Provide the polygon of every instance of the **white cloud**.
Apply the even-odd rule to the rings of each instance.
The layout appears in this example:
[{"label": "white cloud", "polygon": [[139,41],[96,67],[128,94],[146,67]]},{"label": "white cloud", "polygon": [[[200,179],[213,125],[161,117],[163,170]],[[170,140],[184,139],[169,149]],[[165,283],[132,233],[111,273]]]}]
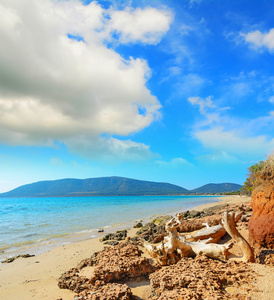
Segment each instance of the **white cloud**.
[{"label": "white cloud", "polygon": [[210,96],[204,99],[199,97],[190,97],[188,99],[191,104],[199,106],[200,113],[203,117],[193,125],[193,136],[210,152],[202,156],[202,160],[234,162],[241,157],[241,159],[247,157],[256,156],[258,157],[269,153],[274,147],[274,141],[271,129],[274,125],[274,120],[271,112],[267,115],[249,120],[247,119],[235,118],[228,116],[229,107],[220,108],[215,105]]},{"label": "white cloud", "polygon": [[150,44],[157,44],[168,30],[173,17],[170,11],[164,10],[160,10],[150,7],[143,9],[138,8],[134,10],[129,8],[122,11],[113,11],[110,15],[111,19],[109,23],[110,31],[116,32],[120,34],[119,41],[123,43],[136,42],[140,42]]},{"label": "white cloud", "polygon": [[206,130],[200,130],[195,133],[196,138],[202,143],[204,147],[212,150],[221,152],[222,151],[231,154],[247,156],[261,154],[268,154],[274,147],[274,139],[269,140],[263,135],[249,137],[243,134],[238,130],[225,130],[221,127],[216,127]]},{"label": "white cloud", "polygon": [[192,166],[192,164],[185,159],[180,157],[176,157],[178,158],[174,158],[169,161],[158,160],[157,159],[156,164],[163,167],[169,167],[173,168],[180,167]]},{"label": "white cloud", "polygon": [[[104,44],[105,38],[110,39],[109,34],[115,30],[121,33],[121,43],[139,41],[150,44],[158,43],[168,29],[171,21],[171,13],[150,8],[142,10],[110,11],[105,10],[96,2],[92,2],[88,5],[83,5],[78,1],[60,1],[12,0],[8,1],[0,0],[0,17],[1,21],[0,34],[0,142],[19,145],[50,145],[56,140],[68,143],[80,136],[82,140],[86,139],[87,145],[103,134],[127,135],[143,129],[160,117],[160,104],[156,97],[152,96],[145,84],[151,73],[146,61],[136,58],[126,60],[113,50]],[[123,141],[124,150],[137,149],[137,145]],[[108,146],[115,152],[118,140],[113,141]],[[68,34],[83,38],[84,42],[68,38]],[[77,152],[77,143],[73,143],[73,149]],[[128,20],[128,25],[123,28],[122,23]],[[139,150],[148,149],[141,144]],[[108,14],[112,15],[110,20]]]},{"label": "white cloud", "polygon": [[204,99],[200,97],[189,97],[188,100],[192,105],[197,105],[199,106],[199,110],[201,114],[205,115],[206,113],[206,109],[209,108],[215,108],[215,104],[214,106],[212,99],[212,96],[210,96]]},{"label": "white cloud", "polygon": [[262,33],[262,32],[258,30],[245,34],[241,34],[245,39],[246,42],[249,43],[256,48],[260,48],[264,47],[268,49],[269,51],[273,51],[274,49],[274,28],[273,28],[267,33]]},{"label": "white cloud", "polygon": [[100,137],[88,138],[84,135],[80,136],[75,137],[71,137],[65,140],[66,143],[71,150],[71,151],[79,153],[83,156],[87,158],[95,158],[103,160],[104,162],[115,163],[122,161],[143,161],[153,157],[153,155],[148,146],[142,143],[137,143],[131,140],[121,140],[111,137]]},{"label": "white cloud", "polygon": [[270,103],[274,104],[274,96],[271,96],[269,100]]}]

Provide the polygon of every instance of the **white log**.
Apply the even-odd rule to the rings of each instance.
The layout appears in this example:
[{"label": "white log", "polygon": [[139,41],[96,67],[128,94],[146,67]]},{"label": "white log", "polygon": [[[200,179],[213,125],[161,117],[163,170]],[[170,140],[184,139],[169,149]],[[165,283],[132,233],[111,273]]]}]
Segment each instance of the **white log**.
[{"label": "white log", "polygon": [[247,262],[254,262],[254,252],[250,245],[238,231],[236,227],[235,220],[235,214],[233,213],[229,213],[225,212],[223,216],[222,224],[226,231],[239,246],[243,254],[242,261]]},{"label": "white log", "polygon": [[[211,243],[217,243],[220,239],[220,238],[226,234],[226,229],[220,224],[213,226],[210,227],[207,222],[202,224],[206,226],[207,227],[198,231],[196,234],[189,238],[186,239],[189,241],[196,241],[212,238]],[[235,215],[235,222],[236,222],[241,218],[242,214],[241,212]]]},{"label": "white log", "polygon": [[176,228],[178,224],[176,218],[172,218],[166,225],[166,231],[168,232],[168,236],[165,237],[163,242],[157,246],[153,246],[144,241],[145,248],[152,257],[156,258],[160,265],[170,265],[176,263],[180,258],[190,256],[192,251],[190,246],[181,241],[178,235]]},{"label": "white log", "polygon": [[[229,214],[225,213],[222,221],[223,229],[221,230],[215,226],[203,229],[205,231],[211,231],[211,236],[207,235],[208,240],[200,241],[194,241],[186,240],[185,236],[179,236],[176,228],[179,224],[181,220],[181,216],[177,215],[166,223],[166,230],[168,234],[160,245],[154,246],[144,242],[144,246],[151,256],[156,258],[160,265],[168,265],[176,263],[181,257],[200,255],[202,254],[214,259],[223,260],[227,260],[229,255],[229,250],[232,246],[233,242],[223,245],[213,243],[216,238],[212,233],[212,229],[213,227],[213,232],[223,232],[225,229],[240,246],[244,254],[243,261],[247,261],[249,262],[254,261],[254,254],[252,249],[242,236],[239,233],[235,226],[235,214]],[[236,220],[238,220],[242,216],[238,213]],[[205,234],[201,235],[202,230],[200,233],[200,238],[206,236]]]},{"label": "white log", "polygon": [[233,246],[233,242],[224,245],[209,243],[210,241],[211,243],[210,239],[208,240],[196,242],[185,241],[186,244],[190,246],[192,250],[196,255],[200,255],[202,254],[208,257],[219,260],[226,261],[229,255],[229,251],[228,250]]}]

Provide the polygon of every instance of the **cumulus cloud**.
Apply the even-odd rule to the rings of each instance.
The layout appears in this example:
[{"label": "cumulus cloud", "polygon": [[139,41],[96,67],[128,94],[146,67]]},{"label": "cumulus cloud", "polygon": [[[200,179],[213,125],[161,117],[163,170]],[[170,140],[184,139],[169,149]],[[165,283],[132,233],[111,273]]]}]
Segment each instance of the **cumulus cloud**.
[{"label": "cumulus cloud", "polygon": [[242,34],[245,39],[246,42],[251,44],[253,47],[258,48],[262,48],[262,47],[266,48],[270,51],[272,52],[274,49],[274,28],[273,28],[267,33],[262,33],[261,31],[257,30],[246,34]]},{"label": "cumulus cloud", "polygon": [[[80,136],[82,141],[87,141],[86,146],[93,148],[100,135],[127,135],[143,129],[160,117],[160,103],[146,87],[146,82],[150,75],[150,70],[146,61],[138,58],[124,59],[108,45],[103,44],[106,39],[110,41],[115,31],[120,33],[120,42],[140,42],[150,44],[156,44],[170,27],[171,13],[150,8],[120,11],[106,11],[96,1],[84,6],[80,1],[60,1],[12,0],[8,1],[0,0],[0,17],[1,21],[0,34],[0,142],[16,145],[51,145],[55,139],[66,143],[79,153],[75,140]],[[133,149],[149,152],[146,146],[123,141],[121,146],[128,153]],[[111,143],[106,143],[114,152],[119,143],[113,139]],[[128,22],[126,27],[123,22]]]},{"label": "cumulus cloud", "polygon": [[134,10],[129,8],[122,11],[115,11],[110,14],[111,19],[109,23],[110,31],[116,32],[119,36],[119,40],[121,43],[140,42],[150,44],[156,44],[160,41],[162,37],[169,29],[170,24],[172,20],[172,15],[170,11],[160,10],[150,7],[143,9],[138,8]]}]

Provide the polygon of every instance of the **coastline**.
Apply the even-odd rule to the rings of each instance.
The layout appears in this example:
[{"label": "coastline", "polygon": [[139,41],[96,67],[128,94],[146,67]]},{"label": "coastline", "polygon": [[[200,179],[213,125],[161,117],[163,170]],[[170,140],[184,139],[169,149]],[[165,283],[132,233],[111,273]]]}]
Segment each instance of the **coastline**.
[{"label": "coastline", "polygon": [[[3,236],[4,240],[0,238],[0,262],[15,256],[25,254],[38,255],[63,245],[90,239],[91,238],[99,238],[106,234],[120,230],[131,228],[141,219],[144,223],[148,223],[154,218],[161,215],[174,215],[175,213],[189,210],[206,203],[214,203],[219,201],[218,196],[213,195],[199,196],[180,195],[182,196],[172,196],[142,197],[121,197],[117,204],[117,198],[112,197],[103,199],[103,204],[101,197],[93,198],[74,198],[69,210],[66,201],[56,202],[49,198],[49,203],[42,200],[41,204],[36,198],[34,202],[28,198],[15,204],[17,211],[7,214],[3,221],[2,231],[12,233]],[[6,203],[6,209],[12,212],[13,201],[4,203],[4,211]],[[44,211],[48,212],[42,218],[31,211]],[[60,212],[64,207],[64,212],[55,214],[57,207]],[[18,218],[19,223],[15,225],[14,220]],[[100,230],[104,230],[103,234],[97,232]],[[27,227],[20,226],[25,223]],[[56,219],[56,221],[47,221]],[[54,202],[53,206],[50,202]],[[15,214],[19,212],[18,216]]]},{"label": "coastline", "polygon": [[[62,298],[62,300],[72,300],[75,293],[68,290],[61,290],[57,285],[57,281],[61,274],[78,264],[81,260],[91,256],[95,252],[102,250],[106,246],[96,238],[91,238],[86,240],[70,243],[62,246],[56,247],[44,253],[26,259],[20,258],[9,264],[0,264],[0,285],[1,292],[0,299],[17,299],[19,294],[21,300],[28,299],[55,299]],[[227,203],[232,204],[236,203],[249,202],[251,198],[238,196],[223,196],[218,198],[219,201],[209,203],[192,209],[199,210]],[[138,229],[131,229],[127,232],[129,237],[133,237]],[[106,233],[105,231],[102,235]]]}]

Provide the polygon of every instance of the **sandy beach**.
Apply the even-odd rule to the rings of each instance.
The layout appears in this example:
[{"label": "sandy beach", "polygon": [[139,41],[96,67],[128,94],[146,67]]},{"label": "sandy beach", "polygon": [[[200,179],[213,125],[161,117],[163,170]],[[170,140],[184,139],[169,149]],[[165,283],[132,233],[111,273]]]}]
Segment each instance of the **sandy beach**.
[{"label": "sandy beach", "polygon": [[[60,289],[57,285],[57,281],[61,274],[71,268],[76,266],[81,260],[89,257],[95,252],[103,249],[105,245],[97,239],[91,239],[58,247],[40,255],[28,258],[19,258],[11,263],[0,265],[0,300],[33,299],[50,299],[54,300],[62,298],[64,300],[72,300],[75,293],[68,290]],[[273,283],[274,279],[273,268],[254,264],[254,267],[260,275],[257,282],[258,288],[261,291],[258,296],[254,295],[254,299],[271,299],[273,288],[270,284],[265,285],[264,276],[267,276],[267,281]],[[202,210],[211,206],[221,205],[225,203],[232,204],[245,202],[249,202],[250,198],[235,196],[220,197],[220,202],[203,205],[195,210]],[[132,284],[133,290],[140,297],[145,294],[149,287],[146,282],[142,282],[136,285]],[[131,229],[128,233],[129,238],[134,236],[137,229]]]}]

